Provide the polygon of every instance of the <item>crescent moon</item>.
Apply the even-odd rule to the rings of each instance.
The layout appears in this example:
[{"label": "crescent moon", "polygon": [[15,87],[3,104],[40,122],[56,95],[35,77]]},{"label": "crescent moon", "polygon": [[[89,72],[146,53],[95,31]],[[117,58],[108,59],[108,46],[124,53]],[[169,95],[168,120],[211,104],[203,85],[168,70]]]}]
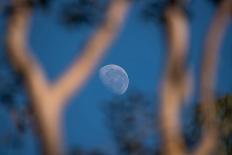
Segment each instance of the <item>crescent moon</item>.
[{"label": "crescent moon", "polygon": [[120,95],[124,94],[128,88],[129,84],[129,78],[126,72],[123,68],[119,66],[114,64],[110,64],[110,65],[103,66],[100,70],[99,73],[100,78],[103,84],[109,89],[113,92]]}]

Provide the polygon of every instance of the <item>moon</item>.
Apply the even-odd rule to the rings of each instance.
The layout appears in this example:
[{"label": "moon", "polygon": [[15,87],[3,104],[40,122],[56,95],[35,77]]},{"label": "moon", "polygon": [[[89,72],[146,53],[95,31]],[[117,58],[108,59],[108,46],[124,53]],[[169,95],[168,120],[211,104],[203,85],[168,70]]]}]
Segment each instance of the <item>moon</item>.
[{"label": "moon", "polygon": [[102,82],[105,86],[113,92],[117,94],[121,95],[125,93],[128,87],[129,83],[129,79],[127,74],[125,70],[121,67],[117,65],[113,64],[108,64],[110,65],[103,66],[99,71],[99,76]]}]

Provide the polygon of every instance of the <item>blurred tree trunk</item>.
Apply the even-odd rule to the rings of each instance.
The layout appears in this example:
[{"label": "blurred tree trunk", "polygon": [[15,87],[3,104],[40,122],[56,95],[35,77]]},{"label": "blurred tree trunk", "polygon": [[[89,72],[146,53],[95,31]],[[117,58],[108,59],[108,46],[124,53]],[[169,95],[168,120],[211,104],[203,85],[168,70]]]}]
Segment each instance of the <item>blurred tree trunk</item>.
[{"label": "blurred tree trunk", "polygon": [[230,20],[232,12],[232,1],[228,0],[222,0],[219,5],[217,9],[211,25],[210,26],[207,38],[206,38],[203,57],[201,76],[201,105],[203,114],[204,122],[204,129],[202,138],[199,145],[193,153],[195,155],[208,155],[212,154],[217,145],[218,135],[218,123],[216,119],[215,97],[214,90],[216,81],[217,63],[218,61],[220,48],[223,40],[224,35]]},{"label": "blurred tree trunk", "polygon": [[50,155],[60,155],[64,153],[63,146],[63,142],[61,128],[61,124],[63,109],[69,98],[73,95],[75,91],[79,91],[89,77],[100,60],[119,32],[129,6],[129,2],[126,0],[115,0],[111,2],[105,20],[98,28],[84,48],[83,54],[75,60],[74,64],[54,83],[50,83],[47,79],[45,74],[38,61],[33,56],[28,45],[28,34],[30,21],[32,14],[32,7],[28,0],[13,0],[13,12],[9,18],[8,27],[8,34],[6,39],[8,51],[7,52],[13,66],[22,76],[26,85],[32,105],[42,145],[43,154]]},{"label": "blurred tree trunk", "polygon": [[[161,96],[161,130],[164,141],[164,153],[168,155],[184,155],[188,154],[181,132],[181,126],[180,115],[182,103],[188,96],[191,91],[191,78],[189,74],[186,70],[185,62],[186,60],[186,53],[188,46],[188,25],[187,20],[183,11],[178,5],[178,0],[172,3],[166,10],[166,28],[169,38],[169,49],[167,65],[162,87]],[[211,155],[216,146],[218,132],[217,123],[215,117],[214,87],[216,66],[221,43],[232,12],[232,1],[224,0],[220,4],[213,19],[205,44],[202,70],[201,75],[201,85],[202,107],[204,114],[204,132],[199,144],[192,153],[194,155]]]},{"label": "blurred tree trunk", "polygon": [[167,61],[167,65],[162,85],[161,96],[161,130],[163,137],[164,149],[164,154],[169,155],[185,155],[185,145],[182,137],[181,130],[180,113],[181,107],[183,100],[186,96],[190,89],[190,84],[187,78],[188,77],[187,73],[185,69],[185,64],[186,56],[188,45],[188,24],[186,16],[182,9],[176,5],[172,5],[167,8],[165,13],[166,21],[166,28],[169,39],[169,49]]}]

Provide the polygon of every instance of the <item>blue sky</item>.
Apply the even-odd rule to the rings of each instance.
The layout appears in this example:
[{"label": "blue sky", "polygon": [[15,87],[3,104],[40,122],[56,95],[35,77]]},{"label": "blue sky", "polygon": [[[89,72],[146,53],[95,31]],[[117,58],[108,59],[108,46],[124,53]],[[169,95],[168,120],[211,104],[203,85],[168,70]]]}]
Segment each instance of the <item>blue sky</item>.
[{"label": "blue sky", "polygon": [[[147,96],[158,95],[161,76],[165,62],[165,54],[167,49],[164,30],[161,24],[153,23],[149,23],[142,20],[139,13],[139,6],[134,6],[131,10],[121,33],[108,51],[108,53],[99,65],[88,82],[79,94],[75,94],[68,105],[65,110],[63,125],[65,134],[65,139],[67,147],[77,146],[81,146],[87,149],[99,148],[115,155],[116,148],[109,132],[104,123],[104,117],[101,111],[101,106],[103,102],[109,100],[115,96],[105,88],[99,79],[98,74],[98,70],[101,66],[109,64],[116,64],[122,66],[127,72],[130,79],[129,91],[135,89],[143,91]],[[64,71],[81,52],[81,48],[84,42],[86,42],[91,35],[91,30],[87,28],[82,28],[78,27],[71,30],[61,25],[54,14],[49,15],[37,10],[33,16],[31,32],[29,42],[31,47],[43,66],[50,80],[54,80],[58,78],[60,74]],[[200,63],[203,41],[213,14],[214,8],[204,0],[195,0],[192,4],[193,16],[190,22],[190,27],[191,33],[189,55],[189,63],[195,77],[198,77],[198,72],[200,68]],[[217,86],[216,91],[220,96],[232,92],[232,73],[231,69],[232,63],[232,30],[231,25],[225,37],[221,51]],[[33,134],[27,133],[24,143],[25,144],[21,152],[16,154],[28,154],[32,155],[36,154],[36,142],[33,141]],[[55,2],[54,10],[59,6],[60,2]],[[197,100],[198,93],[194,93],[194,100]]]},{"label": "blue sky", "polygon": [[[157,84],[154,83],[160,78],[160,66],[162,62],[162,53],[163,51],[161,45],[163,44],[161,40],[163,37],[158,28],[156,28],[153,24],[147,25],[139,19],[136,8],[132,8],[132,9],[121,33],[108,51],[108,53],[100,64],[98,68],[107,64],[117,64],[126,69],[130,79],[129,89],[137,88],[147,93],[153,94],[154,89]],[[80,145],[87,148],[95,147],[99,147],[108,151],[114,147],[111,139],[110,134],[104,126],[103,117],[100,111],[102,101],[111,99],[114,95],[103,86],[98,76],[98,72],[97,70],[80,94],[75,95],[66,109],[65,121],[66,137],[69,145]],[[42,16],[39,12],[34,19],[31,40],[32,47],[44,66],[50,79],[56,79],[80,52],[81,44],[91,36],[87,29],[77,30],[79,29],[68,30],[57,24],[53,17]]]}]

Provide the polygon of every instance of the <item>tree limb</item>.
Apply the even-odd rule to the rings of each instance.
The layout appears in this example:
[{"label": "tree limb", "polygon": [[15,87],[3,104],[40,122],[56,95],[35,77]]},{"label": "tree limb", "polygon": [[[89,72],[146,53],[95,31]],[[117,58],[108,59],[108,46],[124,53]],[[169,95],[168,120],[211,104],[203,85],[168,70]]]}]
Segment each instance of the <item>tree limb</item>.
[{"label": "tree limb", "polygon": [[9,19],[8,26],[8,31],[6,40],[7,48],[8,55],[14,68],[21,74],[25,77],[27,77],[29,83],[33,81],[30,80],[38,81],[36,82],[39,84],[33,83],[38,86],[32,88],[42,92],[42,90],[46,88],[47,82],[46,77],[45,79],[44,74],[38,62],[33,57],[27,46],[27,42],[28,38],[27,38],[29,27],[30,20],[31,16],[31,9],[30,7],[25,5],[26,1],[27,0],[14,0],[13,3],[13,12],[10,17]]},{"label": "tree limb", "polygon": [[90,39],[86,45],[83,51],[81,56],[76,59],[74,63],[70,68],[70,69],[65,72],[61,78],[57,80],[53,87],[54,92],[55,96],[59,98],[62,102],[66,100],[75,92],[75,90],[79,91],[89,77],[92,72],[111,44],[118,34],[127,12],[129,5],[128,0],[113,0],[110,5],[108,12],[106,16],[106,20],[96,31]]},{"label": "tree limb", "polygon": [[13,0],[13,5],[14,9],[12,14],[9,19],[8,26],[8,31],[6,40],[8,51],[7,49],[8,55],[14,68],[23,76],[29,95],[39,131],[39,135],[42,143],[42,154],[49,155],[59,155],[63,154],[63,147],[60,122],[62,115],[63,104],[66,103],[68,98],[73,94],[75,90],[80,90],[81,87],[88,78],[93,70],[95,66],[112,42],[119,31],[124,18],[125,14],[128,9],[129,3],[127,0],[114,0],[110,5],[106,20],[99,28],[86,46],[82,56],[78,58],[68,71],[52,86],[47,80],[40,65],[32,55],[27,46],[27,32],[29,29],[29,23],[32,9],[27,0]]},{"label": "tree limb", "polygon": [[167,32],[169,36],[169,49],[168,58],[167,62],[168,62],[164,79],[162,87],[161,96],[161,132],[163,136],[164,140],[164,153],[168,155],[186,155],[185,144],[181,132],[180,111],[183,100],[187,97],[185,92],[190,90],[190,84],[188,80],[188,76],[185,70],[185,66],[186,53],[188,46],[188,26],[187,19],[182,9],[178,7],[173,5],[168,7],[166,11],[166,19],[167,21],[166,26]]},{"label": "tree limb", "polygon": [[13,11],[9,19],[8,26],[8,31],[6,40],[7,48],[8,55],[14,68],[22,75],[31,101],[35,117],[36,117],[37,125],[42,143],[44,154],[55,155],[59,155],[61,151],[59,124],[59,119],[60,108],[57,106],[52,106],[55,104],[49,94],[50,93],[49,86],[47,79],[46,79],[41,67],[34,57],[27,46],[27,40],[28,42],[27,34],[29,30],[29,25],[32,12],[31,8],[28,4],[28,0],[13,0]]},{"label": "tree limb", "polygon": [[201,98],[202,102],[201,107],[203,112],[204,124],[204,130],[202,139],[199,144],[197,148],[193,153],[193,155],[210,155],[216,147],[218,134],[218,125],[216,121],[216,111],[215,102],[214,87],[216,82],[215,78],[217,66],[218,55],[225,31],[229,23],[232,10],[232,1],[228,0],[221,1],[221,3],[216,13],[210,28],[208,35],[206,39],[204,52],[202,68],[201,75]]}]

